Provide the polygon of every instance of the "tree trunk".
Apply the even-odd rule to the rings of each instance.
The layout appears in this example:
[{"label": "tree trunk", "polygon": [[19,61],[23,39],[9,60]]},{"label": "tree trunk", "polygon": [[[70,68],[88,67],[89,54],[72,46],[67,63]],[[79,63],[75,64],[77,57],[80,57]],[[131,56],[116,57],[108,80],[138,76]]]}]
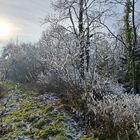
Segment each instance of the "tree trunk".
[{"label": "tree trunk", "polygon": [[134,91],[135,93],[139,93],[138,88],[138,81],[136,76],[137,70],[136,71],[135,57],[135,53],[134,53],[136,45],[137,45],[137,35],[135,23],[135,0],[133,0],[132,3],[132,19],[133,33],[133,37],[134,35],[133,40],[133,48],[132,52],[133,60],[133,83]]},{"label": "tree trunk", "polygon": [[84,42],[84,38],[83,23],[83,14],[84,10],[83,3],[84,5],[84,0],[79,0],[79,35],[80,49],[80,74],[82,79],[84,79],[85,76],[84,71],[84,51],[85,47]]}]

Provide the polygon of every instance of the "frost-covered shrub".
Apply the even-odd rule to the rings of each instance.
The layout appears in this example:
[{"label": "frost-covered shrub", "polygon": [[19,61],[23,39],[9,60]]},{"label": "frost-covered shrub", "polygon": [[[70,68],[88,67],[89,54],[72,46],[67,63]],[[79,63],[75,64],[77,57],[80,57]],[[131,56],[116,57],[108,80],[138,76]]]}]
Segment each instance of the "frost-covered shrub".
[{"label": "frost-covered shrub", "polygon": [[1,80],[11,80],[17,82],[24,83],[35,82],[37,79],[37,77],[41,70],[41,64],[38,60],[38,58],[37,51],[38,53],[37,47],[38,46],[34,45],[26,43],[27,44],[23,43],[21,44],[9,43],[3,48],[2,55],[0,58],[0,71],[1,77],[0,75]]},{"label": "frost-covered shrub", "polygon": [[123,85],[118,83],[118,82],[111,80],[108,78],[103,77],[101,76],[97,73],[93,74],[95,75],[94,80],[95,81],[92,86],[92,89],[96,90],[96,92],[100,92],[100,93],[102,92],[107,94],[110,93],[114,94],[119,95],[123,94],[125,90],[123,87]]},{"label": "frost-covered shrub", "polygon": [[104,134],[106,138],[109,137],[114,137],[114,139],[118,139],[120,136],[121,138],[120,139],[135,139],[133,140],[140,138],[140,97],[139,95],[125,94],[117,95],[111,94],[107,94],[109,95],[105,95],[102,100],[98,101],[93,99],[92,104],[89,104],[88,107],[93,113],[96,121],[100,123],[100,127]]}]

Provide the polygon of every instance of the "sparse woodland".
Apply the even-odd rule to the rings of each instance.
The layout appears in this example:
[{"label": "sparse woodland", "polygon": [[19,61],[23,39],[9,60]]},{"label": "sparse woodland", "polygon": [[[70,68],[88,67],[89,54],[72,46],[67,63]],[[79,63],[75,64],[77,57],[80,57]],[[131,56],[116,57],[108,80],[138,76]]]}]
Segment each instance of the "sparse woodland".
[{"label": "sparse woodland", "polygon": [[[46,30],[43,31],[38,42],[34,43],[19,43],[11,42],[3,48],[2,54],[0,58],[0,73],[1,83],[8,81],[12,81],[34,89],[35,86],[39,94],[36,95],[40,97],[43,93],[55,93],[61,102],[67,109],[70,115],[74,118],[78,125],[84,127],[86,134],[78,140],[139,140],[140,138],[140,11],[136,11],[137,1],[133,0],[53,0],[52,3],[55,13],[53,15],[47,15],[42,22],[43,26],[47,25]],[[68,139],[59,137],[58,140],[77,140],[79,138]],[[1,98],[4,89],[1,86],[0,96]],[[118,8],[122,9],[121,14],[116,10]],[[36,102],[40,102],[39,98]],[[42,137],[42,139],[48,139],[43,137]]]}]

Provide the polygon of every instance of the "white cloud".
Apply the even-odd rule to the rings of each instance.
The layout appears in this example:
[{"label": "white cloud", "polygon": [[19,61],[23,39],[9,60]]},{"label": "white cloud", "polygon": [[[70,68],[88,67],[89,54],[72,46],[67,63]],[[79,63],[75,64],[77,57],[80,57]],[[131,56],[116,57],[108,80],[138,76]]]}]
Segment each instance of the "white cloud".
[{"label": "white cloud", "polygon": [[[14,37],[12,39],[17,38],[17,35],[21,40],[26,41],[37,41],[37,40],[39,37],[42,30],[41,26],[41,19],[42,19],[52,11],[50,2],[51,0],[13,0],[0,0],[0,19],[6,19],[7,22],[13,25],[16,31],[16,33]],[[8,38],[10,39],[12,38]]]}]

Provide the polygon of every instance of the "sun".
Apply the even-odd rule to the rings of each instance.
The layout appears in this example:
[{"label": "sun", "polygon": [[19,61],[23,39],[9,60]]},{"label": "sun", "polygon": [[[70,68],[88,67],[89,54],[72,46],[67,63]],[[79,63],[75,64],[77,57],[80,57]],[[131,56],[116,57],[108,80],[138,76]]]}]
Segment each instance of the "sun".
[{"label": "sun", "polygon": [[0,38],[9,36],[11,32],[11,28],[10,27],[7,23],[3,22],[0,22]]}]

